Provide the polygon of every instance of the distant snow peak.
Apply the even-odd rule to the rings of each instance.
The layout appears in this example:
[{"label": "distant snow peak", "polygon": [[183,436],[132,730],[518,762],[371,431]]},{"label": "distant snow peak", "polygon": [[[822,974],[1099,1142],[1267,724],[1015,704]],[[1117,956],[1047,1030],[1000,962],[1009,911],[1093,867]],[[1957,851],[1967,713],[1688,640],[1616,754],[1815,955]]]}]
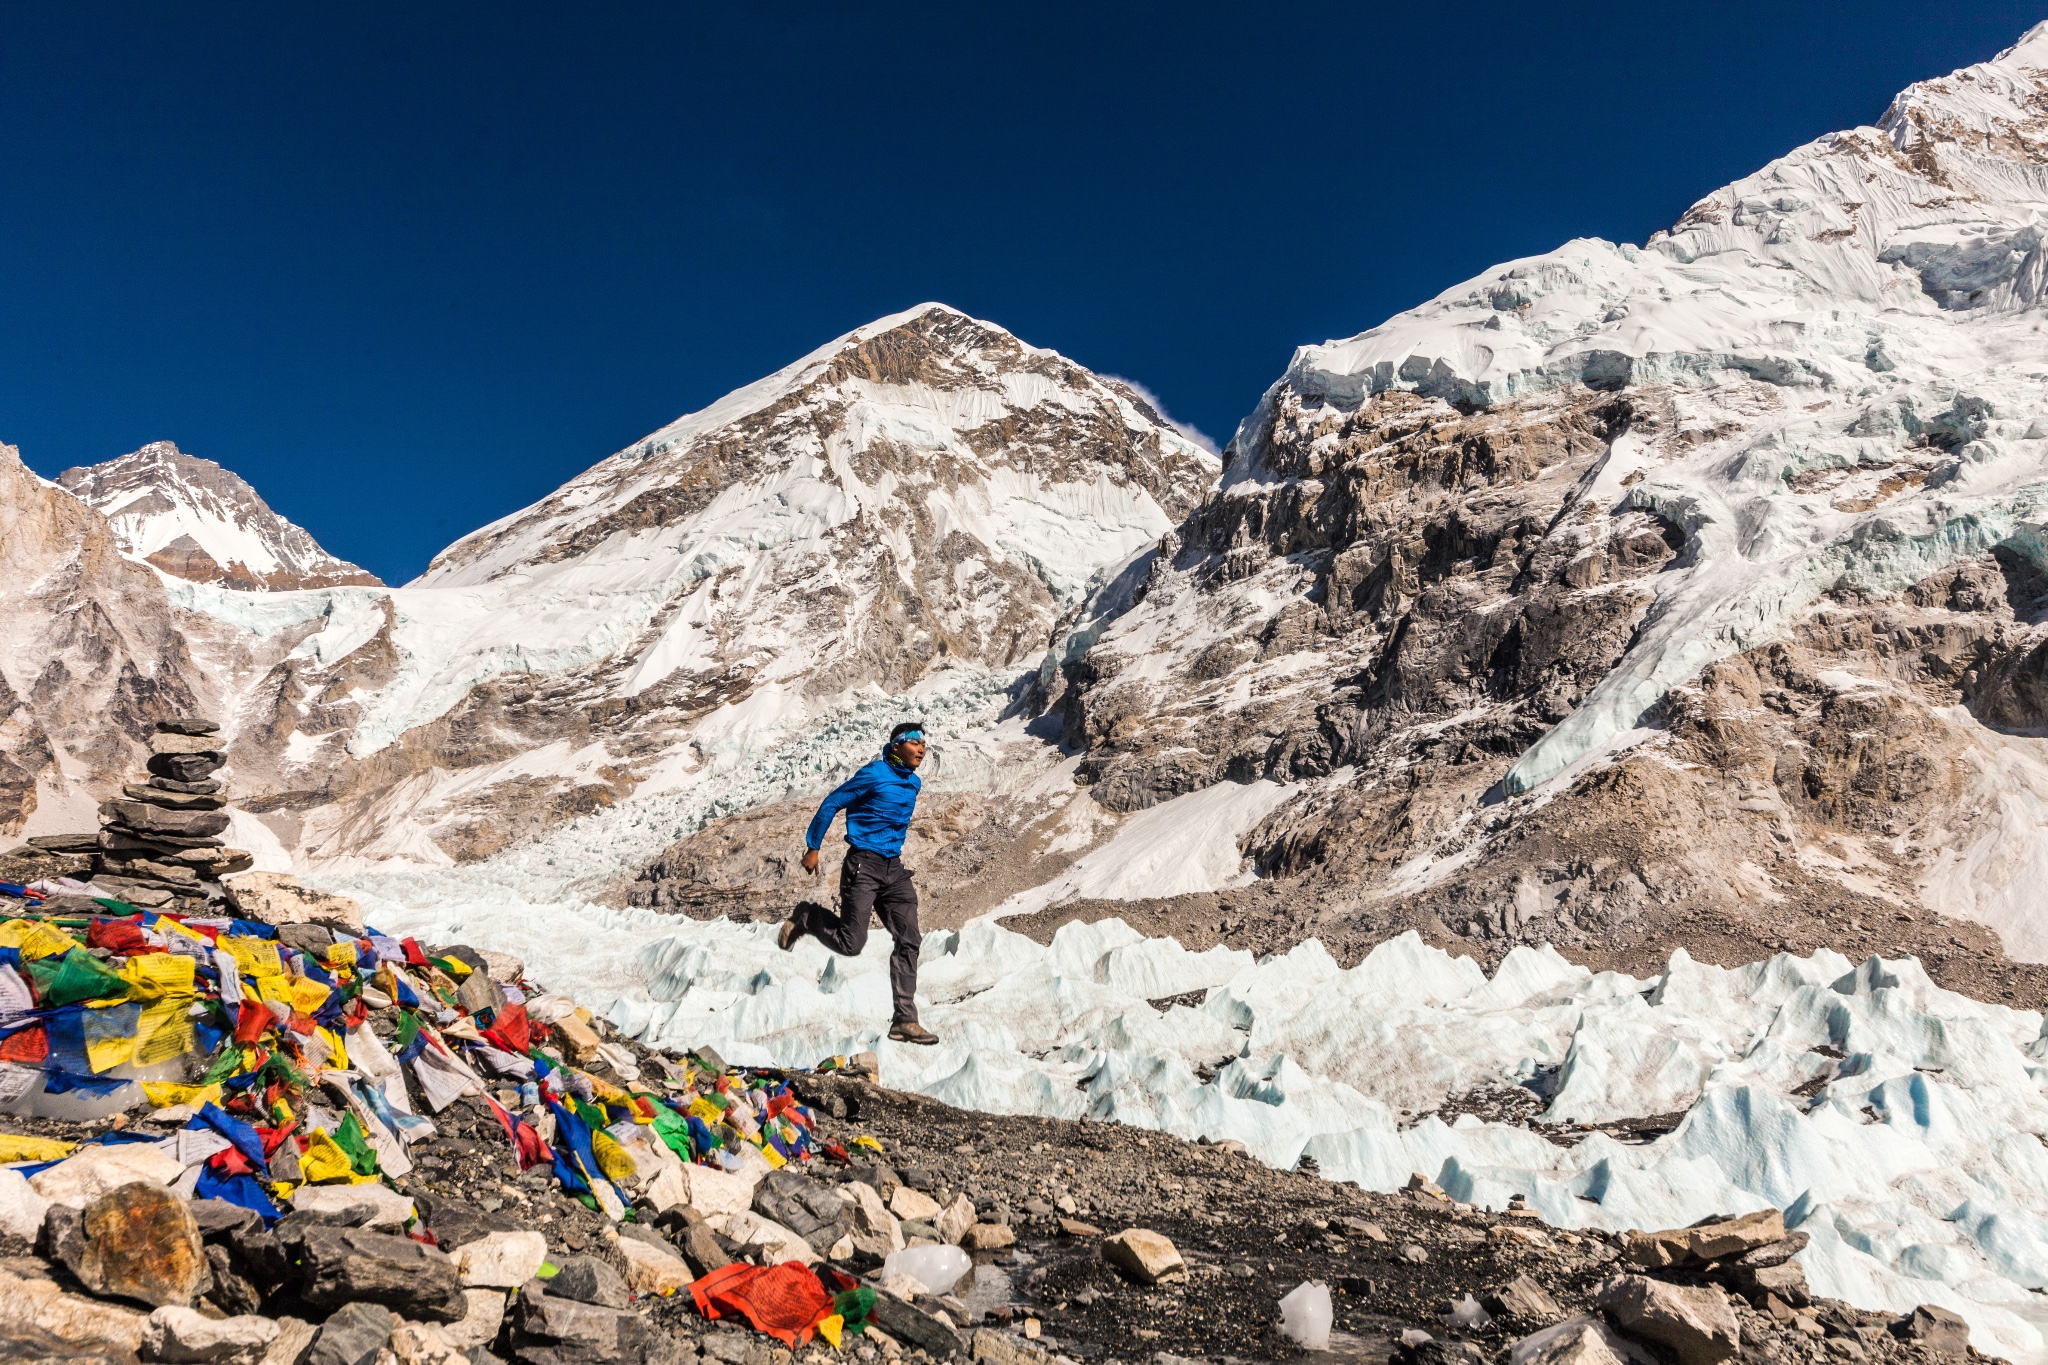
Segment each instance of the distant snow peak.
[{"label": "distant snow peak", "polygon": [[58,484],[108,517],[122,551],[179,578],[245,590],[274,590],[381,584],[372,574],[325,551],[308,532],[274,512],[246,481],[214,462],[185,454],[170,441],[157,441],[109,462],[63,471]]}]

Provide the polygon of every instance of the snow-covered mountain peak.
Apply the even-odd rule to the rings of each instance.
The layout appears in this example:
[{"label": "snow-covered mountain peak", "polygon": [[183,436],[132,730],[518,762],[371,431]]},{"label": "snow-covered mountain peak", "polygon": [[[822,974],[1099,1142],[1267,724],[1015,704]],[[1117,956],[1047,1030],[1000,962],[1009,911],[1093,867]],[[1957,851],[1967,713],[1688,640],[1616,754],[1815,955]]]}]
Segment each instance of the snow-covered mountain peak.
[{"label": "snow-covered mountain peak", "polygon": [[106,463],[63,471],[57,483],[107,517],[122,551],[179,578],[243,589],[290,589],[379,584],[379,580],[360,567],[329,554],[305,530],[273,511],[248,483],[215,462],[185,454],[170,441],[158,441]]},{"label": "snow-covered mountain peak", "polygon": [[455,586],[572,564],[670,558],[687,544],[695,556],[786,541],[809,541],[851,520],[866,518],[901,558],[913,558],[914,520],[925,518],[936,541],[962,532],[999,560],[1027,565],[1058,596],[1071,602],[1101,568],[1162,534],[1208,490],[1217,462],[1177,431],[1134,390],[943,305],[929,303],[863,326],[607,458],[548,497],[459,541],[435,559],[419,586]]}]

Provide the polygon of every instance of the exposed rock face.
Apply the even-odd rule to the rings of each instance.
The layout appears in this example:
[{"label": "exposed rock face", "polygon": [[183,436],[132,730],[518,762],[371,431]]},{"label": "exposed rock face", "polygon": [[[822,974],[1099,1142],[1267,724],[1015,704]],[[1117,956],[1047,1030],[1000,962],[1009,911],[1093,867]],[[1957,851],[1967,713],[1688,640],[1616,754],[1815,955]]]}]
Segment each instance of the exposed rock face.
[{"label": "exposed rock face", "polygon": [[163,440],[102,464],[65,470],[58,478],[61,486],[106,516],[123,551],[180,578],[252,590],[380,584],[375,576],[324,551],[307,531],[275,513],[246,481],[212,461],[185,454]]},{"label": "exposed rock face", "polygon": [[141,766],[155,719],[199,711],[213,689],[194,659],[181,620],[152,571],[126,558],[102,516],[25,469],[14,447],[0,446],[0,634],[10,642],[0,661],[0,833],[18,833],[40,809],[51,832],[90,828],[95,801],[119,789],[121,774]]},{"label": "exposed rock face", "polygon": [[1738,959],[1836,927],[1888,926],[1874,947],[1926,951],[1889,933],[1893,917],[1935,910],[1989,923],[2017,955],[2048,959],[2048,932],[2028,900],[2048,859],[2034,811],[2045,810],[2041,509],[2048,501],[2048,377],[2008,361],[2036,351],[2047,276],[2026,182],[2048,163],[2048,28],[1993,62],[1908,89],[1877,126],[1823,138],[1703,201],[1645,249],[1584,241],[1492,272],[1358,337],[1304,349],[1235,437],[1223,486],[1161,550],[1091,602],[1072,644],[1041,673],[1037,700],[1086,753],[1079,775],[1108,810],[1137,811],[1218,782],[1262,779],[1303,784],[1245,843],[1277,884],[1247,899],[1328,938],[1350,925],[1367,940],[1409,926],[1496,958],[1513,941],[1604,947],[1683,914],[1714,919]]}]

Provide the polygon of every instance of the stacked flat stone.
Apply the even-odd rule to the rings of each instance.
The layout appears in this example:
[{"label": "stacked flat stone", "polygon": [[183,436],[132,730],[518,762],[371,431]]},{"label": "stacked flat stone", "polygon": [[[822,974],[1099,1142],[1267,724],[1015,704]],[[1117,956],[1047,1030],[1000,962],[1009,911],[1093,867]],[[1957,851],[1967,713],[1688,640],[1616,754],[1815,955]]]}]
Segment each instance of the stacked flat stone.
[{"label": "stacked flat stone", "polygon": [[224,763],[218,723],[194,717],[160,721],[152,741],[146,781],[124,786],[122,796],[101,803],[92,881],[135,905],[192,912],[225,898],[219,877],[252,867],[249,853],[225,847],[219,836],[230,824],[219,782],[211,777]]}]

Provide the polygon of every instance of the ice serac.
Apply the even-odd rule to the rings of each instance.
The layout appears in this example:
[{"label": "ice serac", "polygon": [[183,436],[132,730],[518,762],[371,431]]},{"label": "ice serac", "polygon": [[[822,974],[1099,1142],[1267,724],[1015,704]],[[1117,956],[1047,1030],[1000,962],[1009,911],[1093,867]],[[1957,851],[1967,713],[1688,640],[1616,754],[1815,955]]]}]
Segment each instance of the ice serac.
[{"label": "ice serac", "polygon": [[1584,240],[1496,268],[1358,336],[1303,348],[1234,436],[1222,486],[1168,545],[1090,603],[1080,632],[1047,664],[1041,693],[1103,805],[1133,812],[1224,780],[1316,784],[1248,840],[1266,873],[1320,879],[1314,902],[1368,923],[1492,938],[1607,936],[1647,905],[1707,906],[1763,924],[1771,905],[1925,904],[1992,923],[2019,954],[2048,957],[2048,929],[2024,902],[2043,869],[2044,592],[2048,521],[2048,26],[1991,61],[1909,87],[1873,125],[1824,136],[1704,199],[1643,246]]},{"label": "ice serac", "polygon": [[64,470],[58,484],[106,516],[123,551],[180,578],[242,589],[297,589],[349,585],[379,585],[376,576],[323,550],[308,532],[275,512],[246,481],[212,461],[185,454],[169,441],[158,441],[106,463]]}]

